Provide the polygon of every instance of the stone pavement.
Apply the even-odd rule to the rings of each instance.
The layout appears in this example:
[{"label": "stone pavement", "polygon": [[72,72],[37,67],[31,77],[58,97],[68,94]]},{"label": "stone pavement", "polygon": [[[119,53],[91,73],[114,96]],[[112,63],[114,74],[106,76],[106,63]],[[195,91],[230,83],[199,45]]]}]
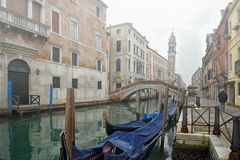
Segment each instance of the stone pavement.
[{"label": "stone pavement", "polygon": [[[216,136],[212,135],[214,121],[215,115],[215,110],[216,109],[212,108],[208,110],[206,107],[210,107],[219,106],[219,102],[209,99],[201,98],[200,102],[201,106],[197,107],[195,103],[196,99],[197,98],[190,98],[189,101],[188,106],[195,106],[194,109],[189,108],[188,111],[188,133],[181,133],[182,121],[182,113],[180,116],[179,121],[177,125],[177,142],[181,144],[181,143],[187,145],[185,144],[195,145],[199,146],[199,144],[205,144],[205,140],[208,139],[210,150],[209,152],[216,157],[221,160],[227,160],[230,152],[230,144],[229,140],[231,141],[233,122],[231,121],[225,125],[221,126],[220,128],[221,132],[221,136]],[[236,116],[240,116],[240,108],[234,106],[226,105],[225,107],[225,111],[231,114]],[[220,117],[220,125],[227,120],[232,117],[224,112],[221,112]],[[210,129],[210,135],[208,132],[209,128],[206,126],[193,126],[193,129],[190,124],[195,121],[195,124],[204,125],[209,122],[209,119],[212,126]],[[199,114],[203,114],[201,113],[205,112],[202,117],[206,120],[205,121],[201,118],[199,118]]]}]

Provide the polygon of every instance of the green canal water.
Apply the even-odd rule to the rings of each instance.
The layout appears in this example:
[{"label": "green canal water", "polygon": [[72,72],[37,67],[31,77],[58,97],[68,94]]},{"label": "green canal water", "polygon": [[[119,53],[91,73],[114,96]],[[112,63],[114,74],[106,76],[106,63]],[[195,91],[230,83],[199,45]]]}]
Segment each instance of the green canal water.
[{"label": "green canal water", "polygon": [[[65,122],[65,118],[64,111],[56,111],[58,112],[39,114],[9,119],[0,119],[0,160],[59,160],[59,149],[60,145],[59,136],[60,132],[64,130]],[[125,123],[142,117],[144,113],[149,113],[158,109],[156,104],[157,100],[142,101],[137,108],[135,102],[122,103],[118,103],[107,105],[89,107],[76,109],[75,127],[76,145],[80,148],[90,147],[94,145],[106,136],[105,131],[103,118],[107,113],[110,121],[114,123]],[[170,160],[176,131],[176,126],[172,123],[169,124],[165,138],[165,144],[164,151],[160,151],[158,144],[155,147],[148,160]]]}]

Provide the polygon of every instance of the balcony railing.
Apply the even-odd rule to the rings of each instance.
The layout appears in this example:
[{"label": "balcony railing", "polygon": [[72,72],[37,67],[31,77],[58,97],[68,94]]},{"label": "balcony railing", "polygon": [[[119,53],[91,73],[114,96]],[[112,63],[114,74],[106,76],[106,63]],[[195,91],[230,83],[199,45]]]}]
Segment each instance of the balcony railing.
[{"label": "balcony railing", "polygon": [[36,35],[39,35],[48,38],[50,33],[50,27],[40,23],[40,22],[35,21],[32,19],[25,17],[14,12],[6,8],[0,7],[0,22],[16,27],[22,29],[26,31],[28,31]]},{"label": "balcony railing", "polygon": [[235,64],[235,75],[240,76],[240,59],[236,61]]}]

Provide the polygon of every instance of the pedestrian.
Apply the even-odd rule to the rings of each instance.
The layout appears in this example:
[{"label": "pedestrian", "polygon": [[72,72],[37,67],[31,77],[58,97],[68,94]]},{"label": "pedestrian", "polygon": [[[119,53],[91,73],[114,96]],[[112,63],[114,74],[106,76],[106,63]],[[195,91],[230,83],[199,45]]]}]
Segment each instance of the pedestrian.
[{"label": "pedestrian", "polygon": [[227,101],[228,97],[225,91],[223,90],[225,89],[221,89],[218,95],[218,97],[220,104],[221,109],[225,110],[225,104]]}]

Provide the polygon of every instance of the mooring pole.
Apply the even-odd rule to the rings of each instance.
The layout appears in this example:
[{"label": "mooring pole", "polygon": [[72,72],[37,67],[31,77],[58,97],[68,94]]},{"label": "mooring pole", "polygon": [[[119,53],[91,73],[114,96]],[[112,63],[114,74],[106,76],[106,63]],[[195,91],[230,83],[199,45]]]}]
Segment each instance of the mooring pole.
[{"label": "mooring pole", "polygon": [[11,108],[12,102],[11,104],[12,94],[12,86],[11,81],[8,81],[8,85],[7,94],[8,108],[8,112],[10,113],[11,112]]},{"label": "mooring pole", "polygon": [[66,141],[67,149],[71,160],[72,154],[72,146],[75,145],[75,104],[74,89],[72,88],[68,88],[67,91],[66,105],[65,114],[65,129]]},{"label": "mooring pole", "polygon": [[167,115],[168,101],[169,87],[170,86],[167,86],[165,92],[164,102],[163,115],[162,129],[161,142],[161,149],[165,148],[164,147],[165,132],[166,124]]},{"label": "mooring pole", "polygon": [[182,125],[181,132],[184,133],[188,133],[187,120],[187,111],[188,107],[187,109],[188,105],[188,97],[186,97],[186,105],[184,106],[183,104],[183,112],[182,116],[183,114],[182,121]]},{"label": "mooring pole", "polygon": [[50,88],[49,101],[49,105],[50,109],[52,109],[52,105],[53,93],[53,86],[54,85],[50,84]]},{"label": "mooring pole", "polygon": [[158,102],[156,106],[160,106],[159,107],[157,110],[160,112],[163,110],[162,105],[162,100],[161,93],[161,89],[159,89],[159,91]]},{"label": "mooring pole", "polygon": [[213,135],[220,135],[220,111],[219,106],[215,106],[215,119],[214,124]]},{"label": "mooring pole", "polygon": [[229,160],[239,160],[240,158],[240,117],[234,117],[233,122],[232,140],[231,147],[230,147],[232,151],[230,152],[229,156]]}]

